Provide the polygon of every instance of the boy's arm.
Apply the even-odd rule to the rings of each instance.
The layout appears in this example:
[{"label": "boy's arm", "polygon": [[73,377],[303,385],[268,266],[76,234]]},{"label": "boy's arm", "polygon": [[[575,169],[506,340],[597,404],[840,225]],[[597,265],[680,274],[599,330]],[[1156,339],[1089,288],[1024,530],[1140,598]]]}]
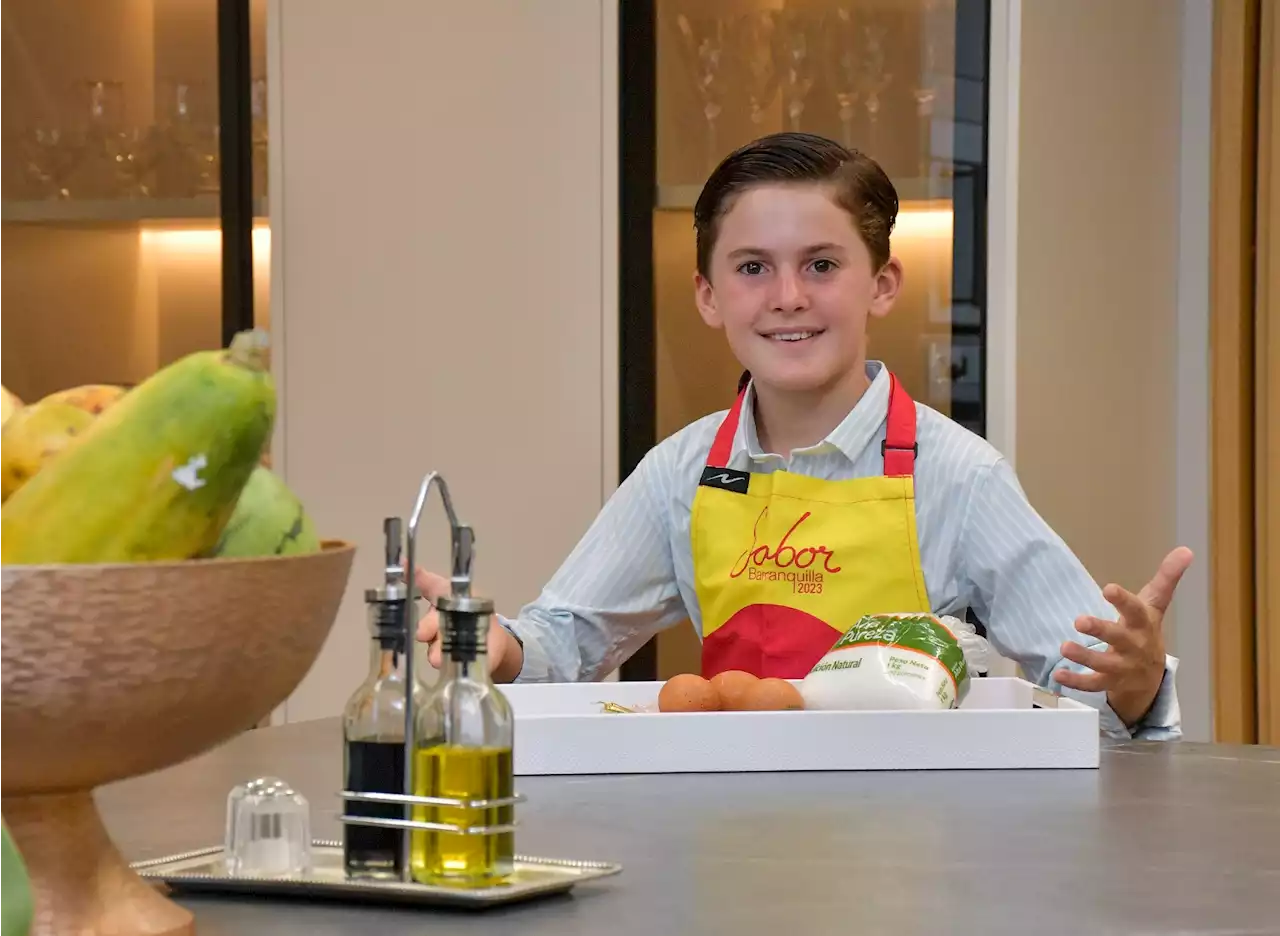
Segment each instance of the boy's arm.
[{"label": "boy's arm", "polygon": [[[1178,661],[1164,653],[1159,618],[1129,625],[1132,613],[1118,615],[1089,573],[1061,539],[1029,504],[1010,466],[1003,460],[980,471],[972,489],[961,534],[962,596],[987,627],[988,639],[1001,654],[1020,663],[1029,679],[1100,709],[1103,733],[1118,738],[1171,739],[1181,736],[1181,722],[1174,681]],[[1119,639],[1133,634],[1134,640],[1113,651],[1106,640],[1080,632],[1072,625],[1083,618],[1092,619],[1100,633],[1107,629]],[[1087,675],[1070,680],[1098,687],[1094,692],[1064,686],[1054,676],[1059,669]],[[1086,652],[1070,651],[1097,664],[1097,671],[1062,656],[1067,642],[1077,642]],[[1135,696],[1149,697],[1150,703],[1143,712],[1141,701],[1133,711]],[[1101,688],[1104,682],[1118,685],[1114,692]],[[1129,726],[1117,713],[1117,708],[1131,718]],[[1090,656],[1088,652],[1107,653],[1109,659]],[[1176,579],[1169,583],[1169,596]]]},{"label": "boy's arm", "polygon": [[658,631],[682,621],[687,615],[677,585],[670,539],[670,492],[665,489],[673,474],[671,448],[661,445],[650,452],[607,501],[599,515],[535,601],[525,606],[516,618],[499,618],[523,643],[524,664],[515,680],[522,682],[575,682],[602,678],[627,659]]}]

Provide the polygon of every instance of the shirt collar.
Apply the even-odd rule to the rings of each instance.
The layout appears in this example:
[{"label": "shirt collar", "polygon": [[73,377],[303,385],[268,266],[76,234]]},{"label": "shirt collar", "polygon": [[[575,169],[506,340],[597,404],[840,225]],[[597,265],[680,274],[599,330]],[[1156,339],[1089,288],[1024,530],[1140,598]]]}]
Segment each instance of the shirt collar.
[{"label": "shirt collar", "polygon": [[[846,417],[819,444],[803,449],[797,449],[792,454],[816,454],[833,450],[839,451],[853,462],[876,437],[887,417],[890,378],[888,369],[880,361],[866,361],[866,372],[871,384]],[[788,459],[786,453],[764,453],[758,438],[754,416],[754,380],[749,385],[743,401],[738,430],[735,439],[734,455],[743,451],[753,462],[778,458]]]}]

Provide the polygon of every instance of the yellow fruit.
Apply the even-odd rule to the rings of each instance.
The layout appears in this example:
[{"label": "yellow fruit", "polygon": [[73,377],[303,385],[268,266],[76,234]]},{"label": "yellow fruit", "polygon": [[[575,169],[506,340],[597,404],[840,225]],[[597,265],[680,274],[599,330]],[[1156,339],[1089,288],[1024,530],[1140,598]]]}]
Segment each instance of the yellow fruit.
[{"label": "yellow fruit", "polygon": [[196,352],[166,367],[130,391],[96,418],[92,430],[47,465],[0,508],[0,559],[6,564],[96,563],[182,560],[212,551],[265,447],[274,421],[275,398],[264,331],[237,334],[227,350]]},{"label": "yellow fruit", "polygon": [[63,402],[43,400],[19,410],[4,424],[0,452],[0,500],[5,501],[40,471],[46,464],[79,438],[94,423],[94,417],[84,410]]},{"label": "yellow fruit", "polygon": [[44,401],[55,401],[70,404],[94,415],[98,415],[118,400],[127,392],[125,388],[112,385],[90,384],[59,391],[45,397]]},{"label": "yellow fruit", "polygon": [[0,426],[8,422],[12,415],[22,408],[23,404],[19,399],[6,388],[0,385]]}]

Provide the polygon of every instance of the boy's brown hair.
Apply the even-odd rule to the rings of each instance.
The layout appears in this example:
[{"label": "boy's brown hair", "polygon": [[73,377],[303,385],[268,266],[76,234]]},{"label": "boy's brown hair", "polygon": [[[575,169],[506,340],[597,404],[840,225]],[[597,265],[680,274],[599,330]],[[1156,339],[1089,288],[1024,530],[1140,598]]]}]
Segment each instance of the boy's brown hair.
[{"label": "boy's brown hair", "polygon": [[833,186],[835,201],[849,213],[870,254],[877,272],[890,258],[889,242],[899,208],[897,192],[884,170],[873,159],[856,150],[852,150],[822,136],[796,132],[783,132],[762,137],[734,151],[717,166],[706,182],[693,210],[697,243],[697,272],[709,279],[710,258],[718,235],[719,223],[740,193],[756,185],[786,183],[824,183]]}]

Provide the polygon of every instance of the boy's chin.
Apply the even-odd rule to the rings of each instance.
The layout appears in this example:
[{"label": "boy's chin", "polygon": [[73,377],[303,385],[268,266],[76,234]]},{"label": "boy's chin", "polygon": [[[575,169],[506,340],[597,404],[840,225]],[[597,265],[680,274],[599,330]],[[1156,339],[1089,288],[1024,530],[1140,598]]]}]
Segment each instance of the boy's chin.
[{"label": "boy's chin", "polygon": [[823,371],[817,371],[811,368],[762,368],[759,372],[752,370],[753,378],[756,384],[773,392],[792,394],[811,394],[820,393],[831,386],[833,382],[832,376]]}]

